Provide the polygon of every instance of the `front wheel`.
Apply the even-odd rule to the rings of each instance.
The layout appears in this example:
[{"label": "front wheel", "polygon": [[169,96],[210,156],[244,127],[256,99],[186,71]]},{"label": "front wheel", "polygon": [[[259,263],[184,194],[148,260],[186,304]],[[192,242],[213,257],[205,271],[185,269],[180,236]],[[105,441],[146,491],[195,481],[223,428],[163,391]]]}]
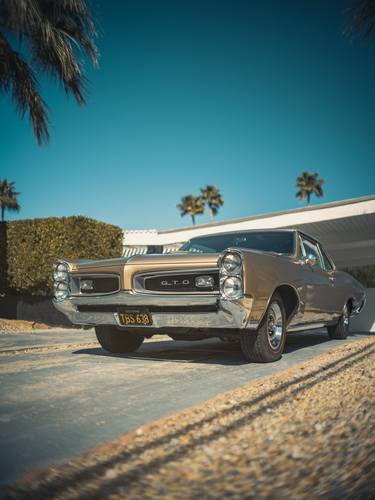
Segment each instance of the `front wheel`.
[{"label": "front wheel", "polygon": [[281,296],[276,292],[272,297],[270,303],[259,327],[256,332],[246,331],[241,332],[240,343],[242,352],[248,361],[259,362],[263,363],[276,361],[281,358],[285,343],[286,333],[286,317],[285,310]]},{"label": "front wheel", "polygon": [[144,340],[144,336],[134,330],[120,330],[114,326],[101,326],[103,325],[95,327],[96,336],[101,346],[106,350],[112,353],[128,353],[135,352],[140,346]]},{"label": "front wheel", "polygon": [[327,327],[329,336],[332,339],[346,339],[349,333],[350,325],[350,318],[349,311],[347,303],[343,309],[342,315],[339,321],[336,325]]}]

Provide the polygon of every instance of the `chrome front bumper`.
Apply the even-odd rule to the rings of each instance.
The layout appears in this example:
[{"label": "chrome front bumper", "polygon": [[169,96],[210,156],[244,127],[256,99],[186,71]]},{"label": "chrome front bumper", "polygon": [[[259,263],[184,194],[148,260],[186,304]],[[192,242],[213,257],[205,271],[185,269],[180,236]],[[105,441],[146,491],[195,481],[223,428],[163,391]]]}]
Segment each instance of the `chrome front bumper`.
[{"label": "chrome front bumper", "polygon": [[[126,307],[133,308],[149,308],[152,315],[153,323],[152,328],[194,328],[203,329],[207,328],[220,329],[257,329],[258,323],[253,321],[249,322],[249,317],[252,305],[252,298],[246,298],[236,301],[227,301],[216,295],[169,295],[143,294],[126,291],[121,291],[110,295],[90,297],[91,296],[74,296],[60,301],[53,299],[54,306],[69,318],[74,325],[113,325],[120,326],[117,319],[116,308]],[[210,312],[202,312],[193,309],[200,306],[208,306]],[[79,306],[89,306],[92,310],[83,312],[78,310]],[[128,326],[126,328],[141,328],[136,326]],[[152,310],[153,305],[157,308],[156,312]],[[173,311],[173,307],[177,307],[179,311]],[[108,310],[112,305],[114,310]],[[163,312],[163,306],[167,309]]]}]

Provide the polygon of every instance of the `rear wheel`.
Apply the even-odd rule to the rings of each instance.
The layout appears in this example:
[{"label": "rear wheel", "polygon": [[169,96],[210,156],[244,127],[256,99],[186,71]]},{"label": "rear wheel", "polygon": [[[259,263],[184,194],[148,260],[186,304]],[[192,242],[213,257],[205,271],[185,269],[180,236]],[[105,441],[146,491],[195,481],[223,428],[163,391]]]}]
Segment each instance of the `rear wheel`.
[{"label": "rear wheel", "polygon": [[136,351],[141,345],[144,339],[144,336],[135,330],[120,330],[114,326],[101,326],[103,325],[95,327],[96,336],[101,346],[106,350],[112,353],[128,353]]},{"label": "rear wheel", "polygon": [[286,329],[286,317],[284,305],[280,295],[276,292],[272,298],[262,321],[256,332],[246,331],[242,332],[240,338],[241,349],[246,359],[255,362],[272,362],[280,359],[285,345]]},{"label": "rear wheel", "polygon": [[328,326],[327,328],[330,339],[346,339],[349,333],[350,325],[350,318],[348,305],[347,303],[344,307],[341,318],[337,324],[333,326]]}]

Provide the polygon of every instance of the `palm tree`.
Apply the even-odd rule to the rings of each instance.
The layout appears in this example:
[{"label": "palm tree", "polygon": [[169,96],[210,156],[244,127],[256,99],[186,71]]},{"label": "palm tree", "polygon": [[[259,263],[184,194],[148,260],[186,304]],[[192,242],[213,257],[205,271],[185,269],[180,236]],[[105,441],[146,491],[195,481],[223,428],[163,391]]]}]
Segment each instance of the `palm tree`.
[{"label": "palm tree", "polygon": [[303,172],[301,176],[297,177],[296,182],[296,187],[299,189],[295,196],[301,200],[307,199],[307,204],[310,204],[310,198],[313,193],[318,197],[323,197],[323,191],[322,187],[324,180],[318,178],[319,174],[317,173]]},{"label": "palm tree", "polygon": [[208,184],[205,188],[201,188],[201,196],[204,202],[206,202],[209,208],[210,217],[210,221],[213,222],[214,217],[218,212],[219,208],[224,204],[222,197],[218,188]]},{"label": "palm tree", "polygon": [[201,197],[196,197],[190,194],[182,197],[181,199],[181,203],[176,206],[181,211],[181,216],[190,215],[192,219],[192,223],[195,224],[195,215],[204,213],[204,202]]},{"label": "palm tree", "polygon": [[11,211],[15,211],[19,212],[20,208],[21,208],[17,201],[17,196],[21,193],[15,192],[15,181],[8,182],[6,179],[2,180],[0,178],[0,199],[1,217],[1,221],[4,222],[5,210]]},{"label": "palm tree", "polygon": [[[22,120],[28,111],[38,144],[47,143],[49,139],[49,121],[47,107],[39,91],[39,86],[35,71],[43,72],[56,81],[61,83],[66,93],[73,95],[79,105],[83,105],[85,101],[86,85],[87,81],[84,74],[81,53],[85,53],[96,66],[98,55],[93,39],[96,35],[94,24],[84,0],[66,0],[62,1],[40,0],[0,0],[0,91],[10,94]],[[16,49],[12,46],[18,42]]]},{"label": "palm tree", "polygon": [[348,13],[350,17],[346,33],[353,38],[357,36],[362,36],[366,39],[369,39],[375,36],[375,0],[355,0],[349,8]]}]

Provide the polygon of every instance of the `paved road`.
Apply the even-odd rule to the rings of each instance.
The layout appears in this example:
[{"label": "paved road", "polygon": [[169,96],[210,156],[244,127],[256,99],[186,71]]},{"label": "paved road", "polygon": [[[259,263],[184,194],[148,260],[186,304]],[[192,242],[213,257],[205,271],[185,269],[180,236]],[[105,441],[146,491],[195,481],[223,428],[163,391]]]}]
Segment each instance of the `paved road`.
[{"label": "paved road", "polygon": [[[49,331],[20,334],[0,334],[0,484],[12,483],[28,470],[68,460],[73,455],[135,428],[144,423],[169,414],[205,400],[219,393],[272,374],[340,345],[343,341],[329,341],[325,332],[289,335],[285,353],[281,361],[271,364],[246,364],[236,346],[214,340],[195,342],[176,342],[158,339],[146,342],[136,354],[129,356],[108,354],[97,344],[93,331]],[[351,342],[363,335],[355,334],[344,342]]]}]

